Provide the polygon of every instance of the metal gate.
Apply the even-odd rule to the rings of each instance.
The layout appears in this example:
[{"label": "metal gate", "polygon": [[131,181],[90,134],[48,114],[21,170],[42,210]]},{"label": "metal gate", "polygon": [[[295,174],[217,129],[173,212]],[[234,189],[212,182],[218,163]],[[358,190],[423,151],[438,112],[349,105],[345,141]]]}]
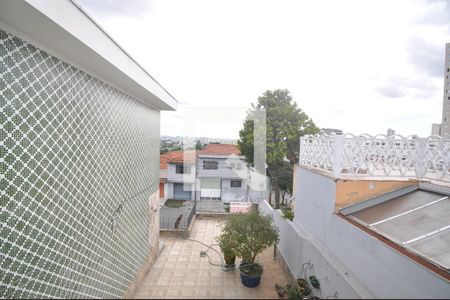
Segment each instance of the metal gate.
[{"label": "metal gate", "polygon": [[186,200],[191,200],[191,190],[189,185],[185,185],[182,183],[174,183],[174,197],[175,199]]}]

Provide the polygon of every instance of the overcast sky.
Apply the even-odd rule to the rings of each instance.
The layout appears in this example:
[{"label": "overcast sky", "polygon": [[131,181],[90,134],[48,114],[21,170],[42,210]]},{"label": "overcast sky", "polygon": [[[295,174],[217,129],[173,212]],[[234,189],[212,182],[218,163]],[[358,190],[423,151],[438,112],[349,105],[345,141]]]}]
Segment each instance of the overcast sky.
[{"label": "overcast sky", "polygon": [[161,135],[183,135],[184,108],[217,107],[215,113],[231,108],[242,108],[230,121],[202,124],[195,134],[199,136],[237,138],[246,109],[267,89],[288,89],[297,103],[319,127],[338,128],[351,133],[386,133],[388,127],[403,135],[416,134],[427,137],[431,132],[431,124],[441,121],[444,81],[444,59],[445,43],[450,41],[450,1],[278,1],[148,0],[76,0],[112,37],[179,101],[179,111],[162,113]]}]

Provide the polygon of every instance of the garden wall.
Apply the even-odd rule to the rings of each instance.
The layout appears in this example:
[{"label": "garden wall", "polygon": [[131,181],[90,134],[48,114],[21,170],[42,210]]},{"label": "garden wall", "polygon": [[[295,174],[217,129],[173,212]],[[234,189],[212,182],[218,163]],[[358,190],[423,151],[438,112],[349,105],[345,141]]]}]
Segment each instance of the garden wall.
[{"label": "garden wall", "polygon": [[280,241],[277,247],[277,252],[282,256],[277,258],[284,265],[292,277],[297,278],[301,277],[306,278],[312,275],[316,276],[320,283],[320,290],[311,287],[313,291],[313,295],[323,298],[353,298],[370,297],[365,292],[357,292],[343,277],[331,261],[334,261],[320,252],[326,250],[322,247],[317,248],[311,241],[311,237],[295,223],[282,218],[282,214],[280,210],[274,210],[265,200],[259,203],[259,210],[263,213],[272,215],[275,225],[280,229]]}]

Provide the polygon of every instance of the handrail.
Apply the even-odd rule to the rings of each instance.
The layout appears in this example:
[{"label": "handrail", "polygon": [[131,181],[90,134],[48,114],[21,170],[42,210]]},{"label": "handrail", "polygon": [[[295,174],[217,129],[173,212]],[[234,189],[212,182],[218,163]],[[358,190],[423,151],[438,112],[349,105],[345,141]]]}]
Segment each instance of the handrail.
[{"label": "handrail", "polygon": [[387,135],[381,134],[374,136],[368,134],[356,135],[347,133],[340,135],[333,134],[327,135],[313,135],[301,137],[299,164],[332,173],[337,178],[350,176],[354,177],[397,177],[434,180],[450,182],[450,139],[443,138],[438,136],[432,136],[425,138],[420,138],[416,136]]}]

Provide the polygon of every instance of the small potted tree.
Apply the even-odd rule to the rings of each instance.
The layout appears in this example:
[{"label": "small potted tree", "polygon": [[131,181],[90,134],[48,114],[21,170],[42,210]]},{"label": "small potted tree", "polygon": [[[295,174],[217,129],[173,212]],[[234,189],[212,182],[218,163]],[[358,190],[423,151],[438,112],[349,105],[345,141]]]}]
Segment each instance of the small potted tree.
[{"label": "small potted tree", "polygon": [[223,232],[215,239],[217,240],[222,251],[224,256],[225,263],[225,267],[227,268],[231,268],[235,267],[235,264],[236,254],[234,249],[236,246],[235,242],[230,236],[227,232]]},{"label": "small potted tree", "polygon": [[239,268],[241,277],[241,282],[248,287],[254,287],[258,286],[263,272],[263,268],[259,263],[255,262],[257,255],[261,253],[267,248],[277,243],[279,240],[278,228],[274,225],[270,216],[262,215],[255,211],[245,214],[233,214],[228,218],[222,231],[221,236],[226,236],[228,241],[232,241],[231,246],[236,256],[241,257],[241,263]]}]

